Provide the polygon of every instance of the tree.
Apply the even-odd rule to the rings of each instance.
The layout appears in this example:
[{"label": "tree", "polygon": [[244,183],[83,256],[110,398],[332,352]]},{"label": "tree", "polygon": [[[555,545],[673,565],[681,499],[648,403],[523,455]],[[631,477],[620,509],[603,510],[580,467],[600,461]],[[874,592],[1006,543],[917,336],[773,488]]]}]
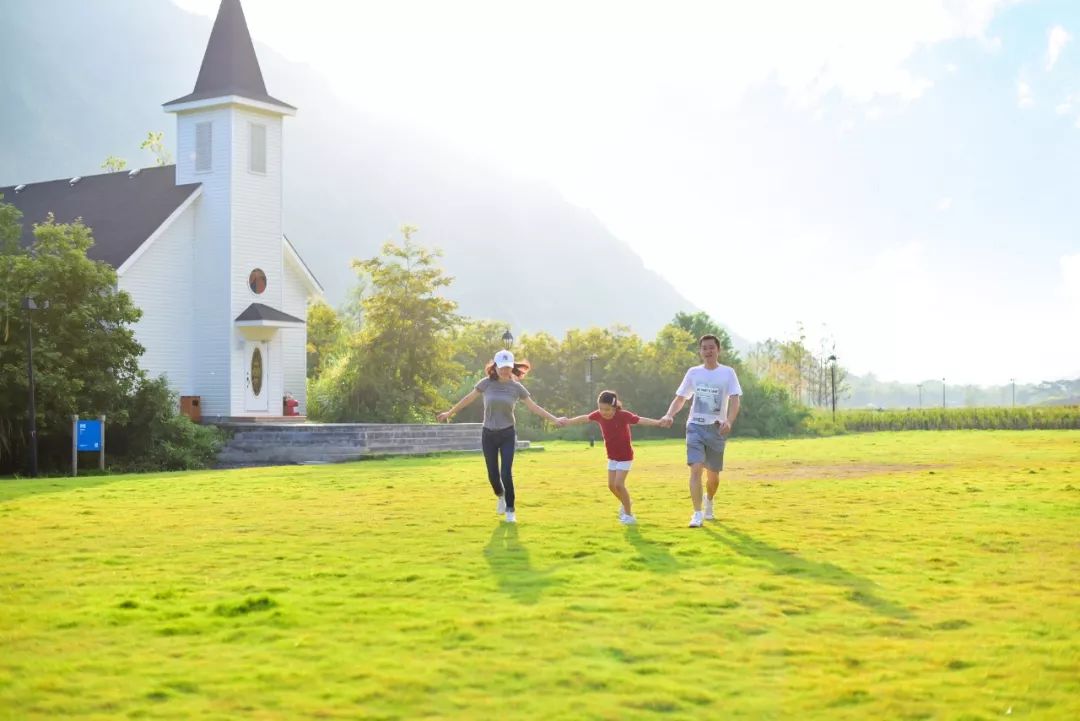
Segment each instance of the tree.
[{"label": "tree", "polygon": [[171,155],[165,146],[164,139],[164,133],[161,131],[149,131],[146,139],[140,145],[140,149],[149,150],[156,156],[155,165],[160,166],[169,165],[172,161]]},{"label": "tree", "polygon": [[58,225],[51,216],[35,228],[33,246],[25,249],[10,241],[21,233],[18,213],[0,202],[0,306],[5,331],[0,350],[0,412],[0,468],[9,471],[17,467],[24,446],[28,387],[26,350],[27,316],[21,309],[22,297],[32,297],[41,305],[48,301],[48,308],[33,312],[35,378],[38,428],[46,458],[49,447],[63,446],[69,433],[71,415],[108,414],[114,421],[123,422],[127,414],[126,401],[143,378],[136,361],[143,351],[131,328],[141,315],[127,294],[116,290],[116,271],[105,263],[88,259],[85,252],[94,244],[90,230],[80,222]]},{"label": "tree", "polygon": [[436,263],[440,253],[418,245],[413,241],[414,227],[403,226],[403,244],[385,243],[379,256],[366,260],[353,260],[353,268],[370,283],[371,292],[362,300],[363,325],[344,342],[342,350],[313,384],[308,404],[313,415],[323,420],[401,422],[428,420],[443,400],[438,390],[462,370],[453,360],[452,334],[459,321],[455,303],[440,296],[438,292],[453,282]]},{"label": "tree", "polygon": [[109,155],[102,164],[101,167],[109,172],[117,172],[126,169],[127,165],[127,161],[124,159],[113,155]]},{"label": "tree", "polygon": [[317,300],[309,304],[307,315],[307,377],[312,378],[318,375],[330,356],[341,341],[343,332],[343,324],[334,309],[323,301]]},{"label": "tree", "polygon": [[717,336],[720,341],[721,361],[727,364],[732,364],[738,361],[738,356],[735,350],[729,334],[705,312],[700,311],[692,314],[683,312],[677,312],[671,324],[687,331],[693,338],[692,349],[696,354],[698,341],[701,336],[709,334]]}]

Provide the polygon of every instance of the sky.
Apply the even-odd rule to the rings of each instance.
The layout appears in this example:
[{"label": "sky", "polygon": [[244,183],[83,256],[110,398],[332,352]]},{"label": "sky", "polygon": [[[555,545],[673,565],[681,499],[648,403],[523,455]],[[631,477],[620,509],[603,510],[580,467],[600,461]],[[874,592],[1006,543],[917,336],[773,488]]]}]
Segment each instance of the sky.
[{"label": "sky", "polygon": [[[543,3],[500,1],[242,0],[252,36],[289,58],[321,71],[341,97],[372,114],[420,129],[513,174],[549,182],[570,202],[588,209],[692,302],[749,341],[804,337],[812,350],[828,347],[849,371],[907,383],[930,379],[993,385],[1080,377],[1080,133],[1080,4],[1071,0],[773,0],[722,1],[549,0]],[[219,0],[173,0],[180,7],[213,17]]]}]

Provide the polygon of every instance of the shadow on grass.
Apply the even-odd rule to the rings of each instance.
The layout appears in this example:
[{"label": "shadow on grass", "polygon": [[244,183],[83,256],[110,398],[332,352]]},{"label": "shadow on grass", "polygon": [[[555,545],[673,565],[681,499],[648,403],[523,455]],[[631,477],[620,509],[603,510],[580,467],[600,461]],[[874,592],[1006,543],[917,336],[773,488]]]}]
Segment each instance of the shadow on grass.
[{"label": "shadow on grass", "polygon": [[528,604],[535,604],[547,588],[560,582],[553,577],[554,569],[541,570],[533,567],[527,550],[519,539],[518,525],[511,523],[499,522],[483,552],[501,590],[519,603]]},{"label": "shadow on grass", "polygon": [[[792,552],[777,548],[718,522],[715,526],[705,526],[702,530],[744,557],[770,564],[778,574],[795,576],[811,581],[828,584],[848,589],[847,598],[877,613],[894,618],[903,619],[913,618],[909,610],[877,595],[879,587],[870,580],[854,574],[834,564],[810,561]],[[723,533],[717,532],[717,528],[722,529]]]},{"label": "shadow on grass", "polygon": [[625,537],[638,553],[638,560],[650,571],[657,573],[672,573],[680,570],[680,564],[665,544],[649,540],[641,531],[638,525],[630,525],[625,528]]},{"label": "shadow on grass", "polygon": [[104,475],[65,476],[30,478],[25,477],[15,478],[0,478],[0,503],[8,502],[25,497],[103,486],[125,479],[123,475]]}]

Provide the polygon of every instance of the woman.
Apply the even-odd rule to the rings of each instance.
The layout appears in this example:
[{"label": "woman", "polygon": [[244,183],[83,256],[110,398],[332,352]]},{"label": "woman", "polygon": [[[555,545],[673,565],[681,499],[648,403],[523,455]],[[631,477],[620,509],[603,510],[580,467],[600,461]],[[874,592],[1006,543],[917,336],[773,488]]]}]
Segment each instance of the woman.
[{"label": "woman", "polygon": [[497,512],[504,515],[508,523],[516,523],[515,492],[512,471],[516,442],[514,407],[519,399],[533,412],[555,424],[558,419],[533,401],[528,390],[519,382],[531,367],[527,361],[515,362],[513,354],[507,350],[496,352],[493,361],[485,366],[486,377],[477,383],[474,389],[447,411],[436,415],[440,422],[448,421],[455,414],[481,396],[484,400],[484,417],[482,433],[482,446],[490,484],[497,498]]}]

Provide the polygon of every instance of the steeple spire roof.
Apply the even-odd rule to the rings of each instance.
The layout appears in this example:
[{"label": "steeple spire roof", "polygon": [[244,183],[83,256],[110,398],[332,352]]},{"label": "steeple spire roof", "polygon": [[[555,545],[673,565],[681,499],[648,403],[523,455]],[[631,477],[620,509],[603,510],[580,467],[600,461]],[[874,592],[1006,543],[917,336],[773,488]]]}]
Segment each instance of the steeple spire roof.
[{"label": "steeple spire roof", "polygon": [[240,0],[222,0],[206,49],[198,77],[193,92],[187,95],[165,103],[166,108],[171,105],[228,96],[238,96],[277,106],[289,111],[295,111],[294,107],[269,95],[266,88],[243,11]]}]

